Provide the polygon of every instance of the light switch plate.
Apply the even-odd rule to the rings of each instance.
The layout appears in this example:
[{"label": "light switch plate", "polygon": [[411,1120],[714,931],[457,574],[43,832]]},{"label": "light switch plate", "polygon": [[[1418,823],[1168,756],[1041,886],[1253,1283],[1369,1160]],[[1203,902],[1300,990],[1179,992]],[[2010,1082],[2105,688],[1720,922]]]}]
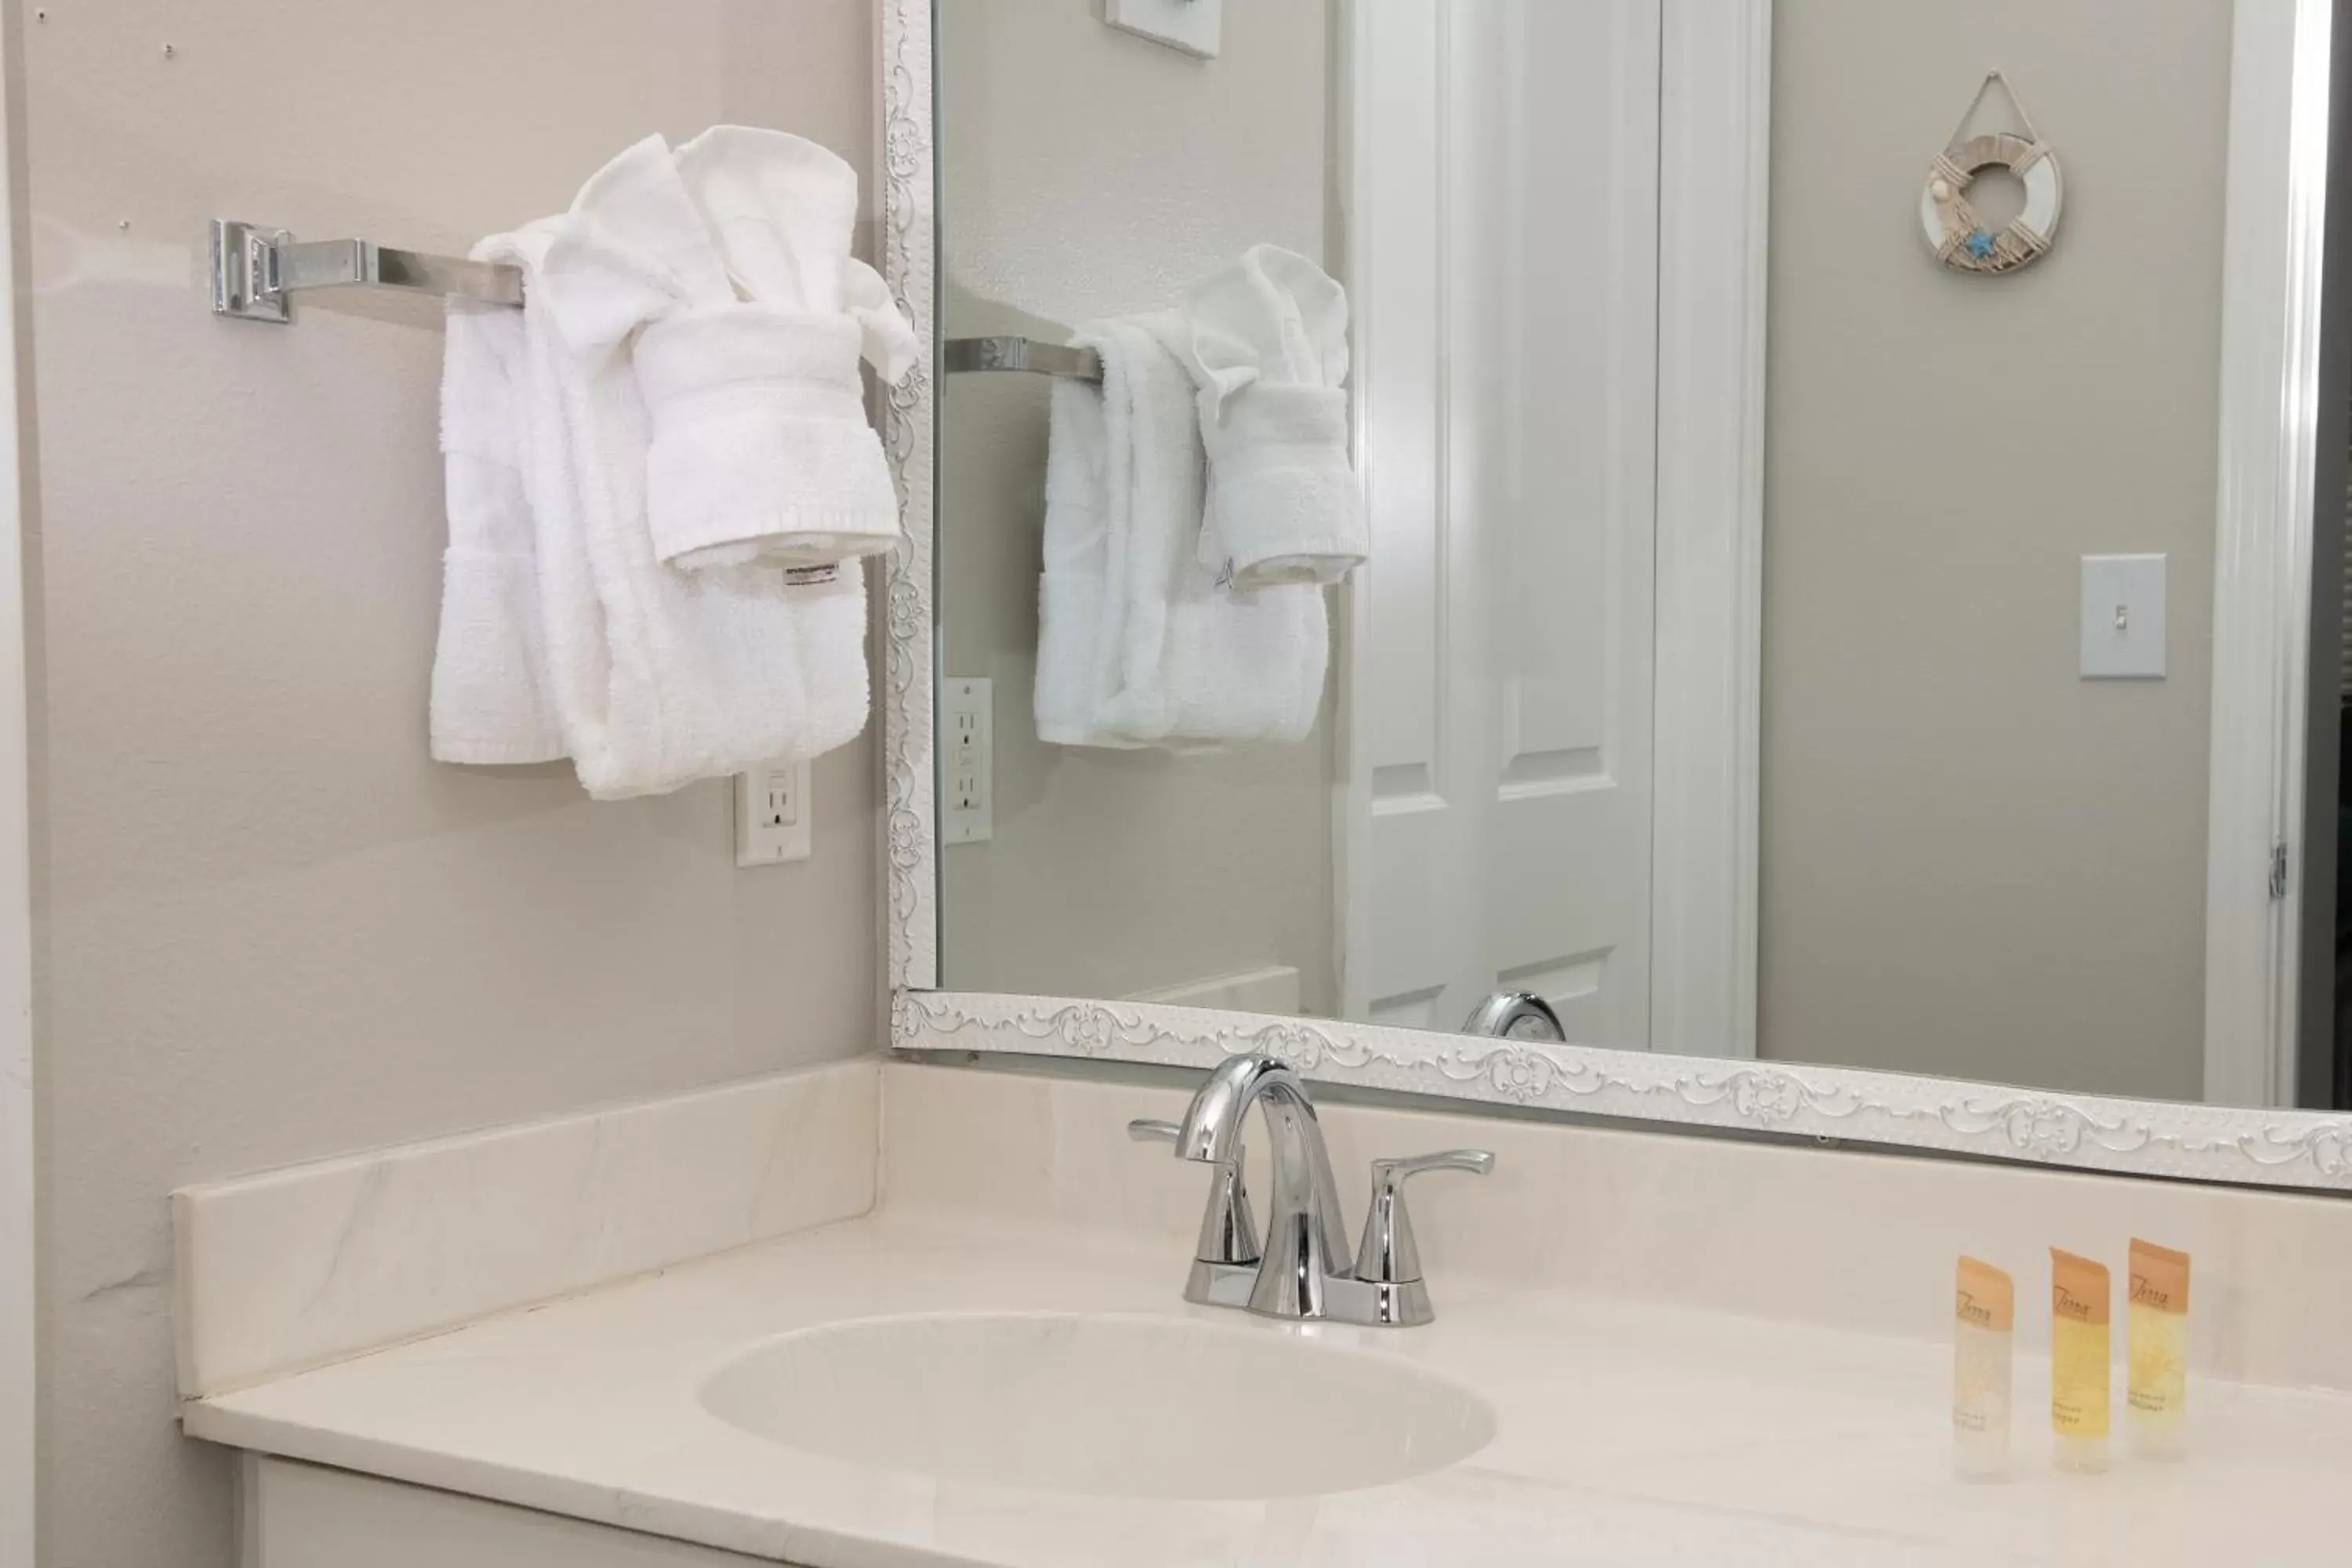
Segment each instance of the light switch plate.
[{"label": "light switch plate", "polygon": [[1222,0],[1104,0],[1104,19],[1108,25],[1203,58],[1215,58],[1220,51]]},{"label": "light switch plate", "polygon": [[986,678],[950,678],[941,682],[939,699],[940,762],[940,840],[950,845],[986,841],[992,837],[992,680]]},{"label": "light switch plate", "polygon": [[2166,555],[2160,554],[2084,556],[2081,563],[2080,674],[2084,679],[2163,679],[2166,673]]}]

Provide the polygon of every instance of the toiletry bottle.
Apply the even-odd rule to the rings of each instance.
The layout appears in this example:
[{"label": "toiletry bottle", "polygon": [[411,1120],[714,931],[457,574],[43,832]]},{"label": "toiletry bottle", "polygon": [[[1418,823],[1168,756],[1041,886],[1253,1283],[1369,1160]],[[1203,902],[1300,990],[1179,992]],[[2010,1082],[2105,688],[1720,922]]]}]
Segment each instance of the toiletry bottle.
[{"label": "toiletry bottle", "polygon": [[2188,1348],[2189,1255],[2135,1238],[2130,1242],[2127,1321],[2128,1370],[2127,1395],[2135,1453],[2149,1458],[2178,1459],[2185,1451],[2185,1390]]},{"label": "toiletry bottle", "polygon": [[2110,1418],[2110,1354],[2111,1285],[2109,1270],[2102,1264],[2057,1248],[2052,1248],[2052,1411],[2054,1462],[2059,1468],[2086,1472],[2104,1471],[2107,1463]]},{"label": "toiletry bottle", "polygon": [[1963,1479],[1993,1480],[2006,1478],[2010,1466],[2013,1355],[2013,1285],[2008,1273],[1972,1258],[1962,1257],[1958,1265],[1954,1331],[1954,1382],[1952,1412],[1955,1474]]}]

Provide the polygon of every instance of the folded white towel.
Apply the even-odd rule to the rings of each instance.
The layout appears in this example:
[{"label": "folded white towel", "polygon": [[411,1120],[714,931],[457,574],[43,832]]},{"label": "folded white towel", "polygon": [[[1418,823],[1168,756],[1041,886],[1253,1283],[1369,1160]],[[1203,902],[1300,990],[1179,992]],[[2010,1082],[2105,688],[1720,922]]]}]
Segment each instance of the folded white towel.
[{"label": "folded white towel", "polygon": [[[656,559],[646,521],[646,487],[650,424],[625,348],[644,324],[730,303],[729,278],[659,137],[632,146],[587,183],[569,213],[483,242],[475,255],[522,268],[527,284],[509,407],[520,446],[549,697],[584,787],[601,799],[655,793],[775,760],[818,754],[862,730],[867,705],[863,576],[850,568],[828,583],[790,586],[782,570],[763,566],[679,573]],[[467,647],[468,632],[445,625],[441,661],[451,675],[486,662]],[[474,361],[461,353],[450,374],[467,382]]]},{"label": "folded white towel", "polygon": [[888,551],[898,538],[897,493],[878,439],[866,417],[857,365],[862,353],[893,383],[912,368],[917,342],[877,275],[849,256],[857,197],[856,172],[832,152],[787,132],[717,126],[677,151],[677,174],[707,226],[731,287],[720,301],[650,323],[635,351],[641,391],[654,420],[647,478],[648,523],[659,558],[694,571],[758,563],[800,567]]},{"label": "folded white towel", "polygon": [[756,304],[729,304],[684,312],[647,325],[633,350],[638,385],[653,423],[647,467],[648,524],[657,556],[688,571],[756,563],[806,567],[888,550],[898,536],[895,488],[878,438],[866,415],[858,367],[860,327],[845,314],[788,312]]},{"label": "folded white towel", "polygon": [[1185,332],[1177,348],[1199,386],[1200,416],[1209,465],[1207,516],[1202,537],[1202,558],[1242,585],[1299,582],[1336,583],[1367,557],[1368,539],[1360,496],[1349,455],[1347,303],[1344,290],[1309,259],[1280,247],[1262,244],[1189,290],[1183,310]]},{"label": "folded white towel", "polygon": [[858,199],[855,171],[829,149],[783,132],[736,126],[715,126],[677,151],[680,176],[709,226],[739,297],[786,310],[846,312],[861,326],[863,354],[887,383],[897,384],[912,366],[919,350],[914,331],[873,268],[849,255]]},{"label": "folded white towel", "polygon": [[1312,730],[1328,664],[1328,622],[1320,588],[1308,584],[1234,591],[1197,560],[1202,489],[1202,457],[1191,374],[1174,353],[1184,325],[1174,314],[1083,327],[1073,340],[1099,353],[1105,371],[1102,387],[1060,383],[1053,395],[1036,710],[1041,738],[1067,744],[1188,747],[1256,740],[1299,741]]},{"label": "folded white towel", "polygon": [[538,595],[533,521],[522,474],[525,443],[519,397],[524,354],[522,314],[510,309],[452,301],[448,316],[440,421],[450,542],[444,556],[443,599],[429,703],[430,753],[438,760],[459,763],[508,764],[551,761],[565,755],[553,696],[548,689],[546,648]]}]

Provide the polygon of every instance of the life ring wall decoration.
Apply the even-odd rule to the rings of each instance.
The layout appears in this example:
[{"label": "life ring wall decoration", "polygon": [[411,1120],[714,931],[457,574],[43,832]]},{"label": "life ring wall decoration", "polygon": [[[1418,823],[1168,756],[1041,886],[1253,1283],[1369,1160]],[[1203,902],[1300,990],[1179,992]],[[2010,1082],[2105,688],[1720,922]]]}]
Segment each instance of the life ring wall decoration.
[{"label": "life ring wall decoration", "polygon": [[[2037,136],[2021,103],[2000,71],[1989,72],[1947,147],[1932,163],[1918,207],[1925,237],[1940,263],[1958,271],[1996,276],[2021,268],[2045,254],[2054,242],[2063,205],[2063,179],[2055,152]],[[1988,168],[2006,169],[2022,183],[2026,200],[2018,216],[1998,231],[1988,230],[1965,195],[1977,175]],[[2025,133],[2003,132],[1980,134],[1961,142],[1958,139],[1987,88],[1997,80],[2010,98]]]}]

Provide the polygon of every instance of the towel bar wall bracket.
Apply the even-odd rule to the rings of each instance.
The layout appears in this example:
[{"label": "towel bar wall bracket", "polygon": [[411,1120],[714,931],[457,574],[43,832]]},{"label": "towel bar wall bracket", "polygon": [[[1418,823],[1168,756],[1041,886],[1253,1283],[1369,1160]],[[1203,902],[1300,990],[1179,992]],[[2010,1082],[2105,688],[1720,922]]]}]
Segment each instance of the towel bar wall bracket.
[{"label": "towel bar wall bracket", "polygon": [[290,321],[290,295],[302,289],[345,287],[378,287],[518,306],[522,303],[522,276],[516,268],[400,249],[361,239],[296,242],[289,233],[232,220],[214,219],[211,225],[210,263],[213,313],[226,318],[285,324]]}]

